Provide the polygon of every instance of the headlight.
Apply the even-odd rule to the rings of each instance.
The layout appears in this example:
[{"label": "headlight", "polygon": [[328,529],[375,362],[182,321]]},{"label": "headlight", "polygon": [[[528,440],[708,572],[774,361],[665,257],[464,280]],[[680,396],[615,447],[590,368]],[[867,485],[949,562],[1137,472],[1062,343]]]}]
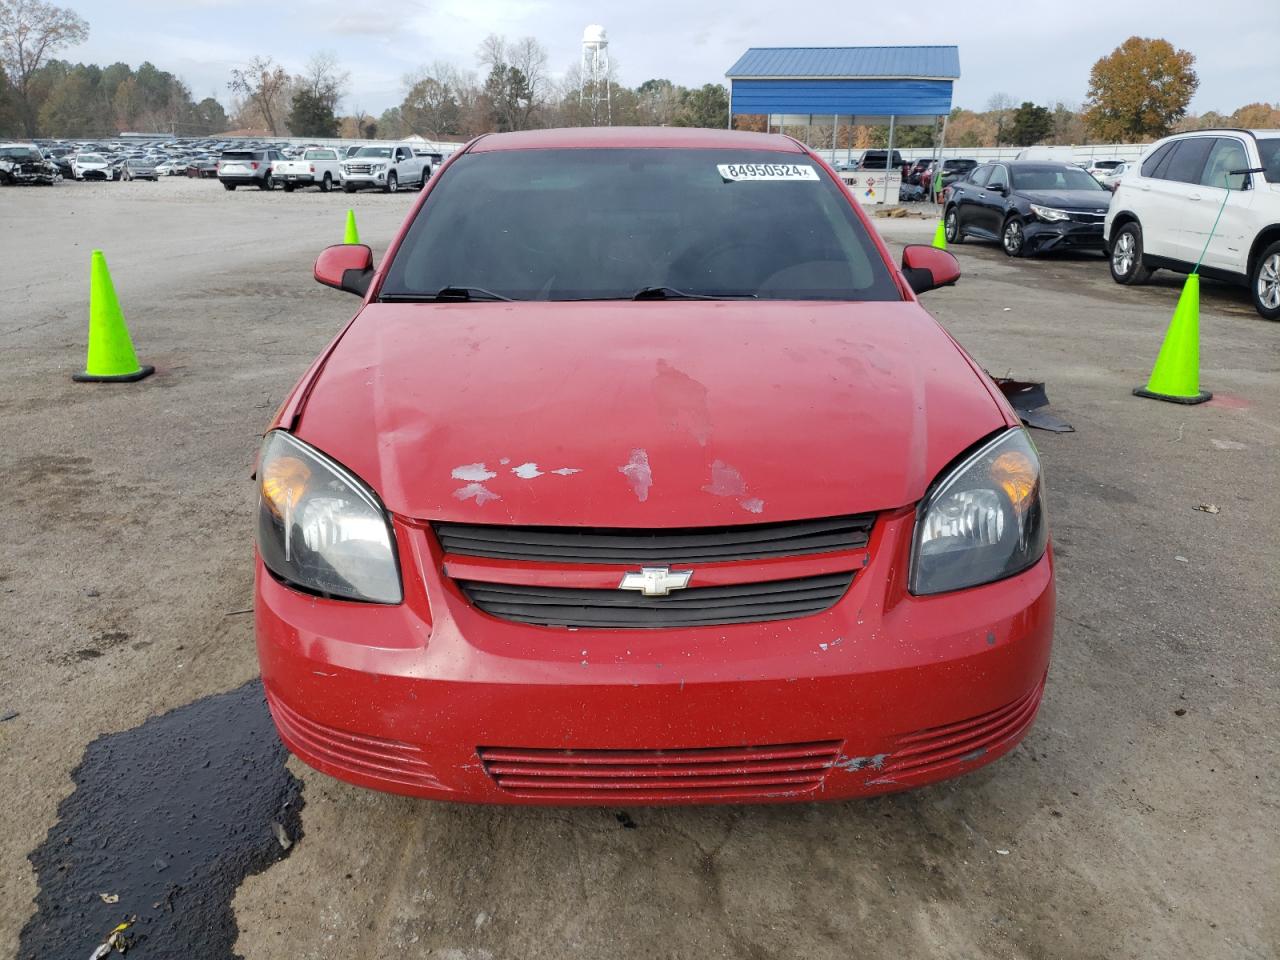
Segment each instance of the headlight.
[{"label": "headlight", "polygon": [[330,597],[394,604],[403,600],[393,532],[385,511],[373,492],[349,471],[291,435],[279,430],[269,433],[263,441],[258,471],[260,495],[258,515],[258,548],[266,567],[279,577],[300,589]]},{"label": "headlight", "polygon": [[919,508],[912,554],[911,593],[918,595],[933,594],[980,585],[1011,576],[1035,564],[1044,553],[1048,535],[1039,462],[1034,447],[1023,429],[1012,429],[1000,435],[940,478]]},{"label": "headlight", "polygon": [[371,165],[371,171],[375,172],[379,172],[385,170],[388,164],[379,162]]},{"label": "headlight", "polygon": [[1069,220],[1070,216],[1067,212],[1053,208],[1046,207],[1031,203],[1030,208],[1036,217],[1045,222],[1056,222]]}]

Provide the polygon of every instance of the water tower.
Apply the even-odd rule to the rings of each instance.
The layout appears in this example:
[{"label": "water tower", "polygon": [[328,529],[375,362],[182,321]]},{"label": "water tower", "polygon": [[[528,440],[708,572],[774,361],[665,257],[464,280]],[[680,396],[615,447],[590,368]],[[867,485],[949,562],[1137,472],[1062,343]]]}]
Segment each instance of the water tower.
[{"label": "water tower", "polygon": [[592,125],[611,124],[608,39],[604,26],[594,24],[586,27],[583,34],[580,79],[580,104],[589,104]]}]

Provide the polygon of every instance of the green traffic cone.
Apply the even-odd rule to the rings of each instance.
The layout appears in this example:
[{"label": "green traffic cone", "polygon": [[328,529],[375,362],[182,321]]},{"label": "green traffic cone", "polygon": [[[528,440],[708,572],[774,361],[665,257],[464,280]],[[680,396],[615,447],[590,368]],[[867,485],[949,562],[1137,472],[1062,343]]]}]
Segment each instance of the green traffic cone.
[{"label": "green traffic cone", "polygon": [[359,244],[360,241],[353,210],[349,209],[347,215],[344,240],[344,244]]},{"label": "green traffic cone", "polygon": [[154,367],[140,364],[135,353],[113,285],[103,252],[94,249],[91,259],[88,348],[85,372],[73,374],[73,380],[80,382],[127,382],[140,380],[154,372]]},{"label": "green traffic cone", "polygon": [[932,244],[934,248],[945,250],[947,249],[944,224],[940,221],[937,226]]},{"label": "green traffic cone", "polygon": [[1199,341],[1198,330],[1199,308],[1199,274],[1191,273],[1186,280],[1147,385],[1134,389],[1133,393],[1138,396],[1185,404],[1199,404],[1212,398],[1211,393],[1199,389]]}]

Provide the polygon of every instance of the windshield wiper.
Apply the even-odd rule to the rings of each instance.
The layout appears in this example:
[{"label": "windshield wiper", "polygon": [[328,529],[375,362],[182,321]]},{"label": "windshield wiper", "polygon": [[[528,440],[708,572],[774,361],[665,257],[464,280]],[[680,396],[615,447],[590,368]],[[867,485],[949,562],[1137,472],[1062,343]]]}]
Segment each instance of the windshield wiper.
[{"label": "windshield wiper", "polygon": [[756,293],[701,294],[683,291],[669,286],[658,285],[644,287],[636,291],[630,299],[639,301],[646,300],[688,299],[697,300],[758,299]]},{"label": "windshield wiper", "polygon": [[455,286],[451,285],[442,288],[433,294],[384,294],[379,299],[383,302],[449,302],[494,301],[510,302],[514,299],[483,288],[471,286]]}]

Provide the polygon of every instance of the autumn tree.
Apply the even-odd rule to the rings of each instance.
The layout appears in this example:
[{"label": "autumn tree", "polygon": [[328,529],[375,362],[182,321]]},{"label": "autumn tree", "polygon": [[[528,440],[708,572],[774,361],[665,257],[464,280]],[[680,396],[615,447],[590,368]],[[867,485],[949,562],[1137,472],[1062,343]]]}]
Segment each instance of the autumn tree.
[{"label": "autumn tree", "polygon": [[30,87],[33,74],[59,49],[84,42],[89,32],[88,23],[73,11],[38,0],[0,0],[0,65],[5,72],[28,138],[38,134],[37,108],[32,99]]},{"label": "autumn tree", "polygon": [[1101,140],[1119,142],[1154,139],[1167,135],[1182,118],[1199,82],[1193,67],[1195,58],[1189,51],[1176,49],[1167,41],[1133,36],[1110,54],[1098,60],[1092,68],[1085,118],[1090,131]]},{"label": "autumn tree", "polygon": [[1054,127],[1054,116],[1047,108],[1024,101],[1013,114],[1009,130],[1009,139],[1013,145],[1028,146],[1042,142],[1050,135]]},{"label": "autumn tree", "polygon": [[233,93],[246,99],[259,115],[273,136],[281,133],[291,80],[289,74],[269,57],[256,56],[242,68],[234,68],[228,86]]},{"label": "autumn tree", "polygon": [[955,107],[950,113],[947,124],[946,137],[947,145],[959,147],[978,147],[990,145],[994,142],[994,127],[988,114]]},{"label": "autumn tree", "polygon": [[1280,128],[1280,103],[1272,104],[1260,102],[1243,105],[1231,115],[1230,125],[1241,128],[1250,129],[1273,129]]}]

